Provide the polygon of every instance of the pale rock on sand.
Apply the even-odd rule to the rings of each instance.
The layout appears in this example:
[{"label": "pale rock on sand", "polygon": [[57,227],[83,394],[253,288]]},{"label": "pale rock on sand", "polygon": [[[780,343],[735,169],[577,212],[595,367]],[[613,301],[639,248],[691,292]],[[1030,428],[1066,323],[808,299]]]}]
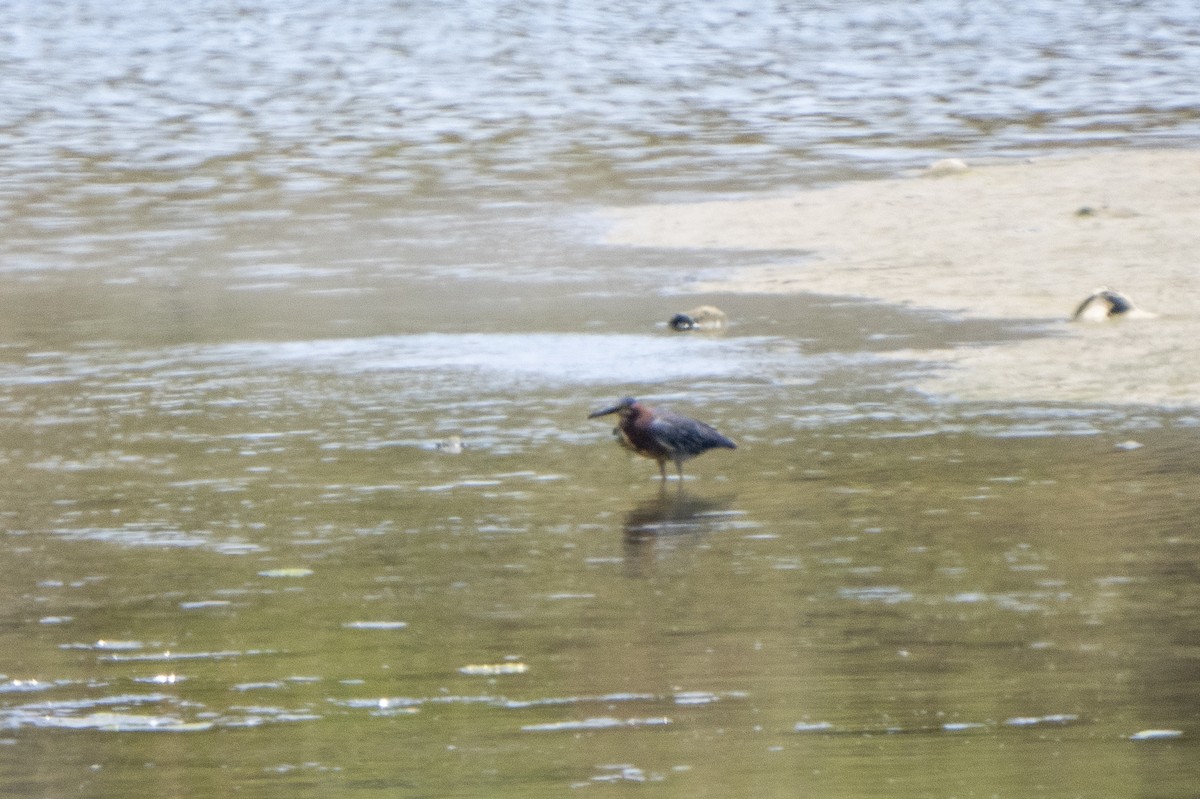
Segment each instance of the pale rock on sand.
[{"label": "pale rock on sand", "polygon": [[962,174],[970,170],[968,166],[962,159],[952,158],[946,158],[934,162],[920,174],[926,177],[943,177]]},{"label": "pale rock on sand", "polygon": [[[761,199],[636,207],[611,211],[610,243],[639,246],[804,251],[812,257],[730,271],[725,278],[686,287],[699,292],[800,292],[855,296],[979,318],[1040,320],[1064,335],[985,347],[900,354],[944,363],[949,367],[918,387],[933,393],[969,399],[1194,405],[1200,403],[1200,268],[1200,151],[1127,151],[956,169],[953,180],[899,179],[857,182]],[[1071,326],[1066,323],[1081,297],[1099,283],[1129,289],[1160,317],[1098,326]]]}]

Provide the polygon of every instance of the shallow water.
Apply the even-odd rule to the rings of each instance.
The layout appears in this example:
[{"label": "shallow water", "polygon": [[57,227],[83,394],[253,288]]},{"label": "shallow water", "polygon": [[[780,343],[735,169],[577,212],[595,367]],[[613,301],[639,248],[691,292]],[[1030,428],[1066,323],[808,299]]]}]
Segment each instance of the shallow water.
[{"label": "shallow water", "polygon": [[[17,795],[534,796],[636,783],[665,795],[1192,796],[1197,778],[1196,584],[1199,415],[1193,410],[1049,403],[952,403],[911,389],[928,367],[894,358],[894,352],[1050,335],[1038,325],[958,321],[831,297],[687,296],[685,286],[706,274],[785,254],[612,249],[597,244],[597,206],[760,190],[893,173],[950,154],[989,158],[1093,146],[1187,143],[1197,136],[1195,111],[1179,100],[1194,83],[1200,15],[1186,3],[1096,10],[1076,3],[1035,4],[1021,17],[940,3],[585,10],[554,4],[258,4],[213,11],[197,3],[46,3],[4,7],[0,270],[0,526],[5,578],[0,584],[0,791]],[[654,464],[629,457],[589,410],[630,393],[709,420],[740,444],[689,463],[685,481],[660,485]],[[675,336],[665,319],[703,301],[722,306],[734,322],[722,335]],[[436,447],[453,435],[466,444],[459,455]]]},{"label": "shallow water", "polygon": [[[822,327],[795,338],[769,334],[785,304],[748,299],[767,318],[718,339],[651,332],[454,334],[130,348],[116,344],[12,355],[1,383],[14,423],[5,430],[5,678],[0,687],[10,790],[113,792],[400,793],[407,795],[556,794],[568,787],[646,781],[673,793],[802,790],[833,795],[976,793],[1090,796],[1113,788],[1186,796],[1195,780],[1195,504],[1200,420],[1195,415],[1097,408],[950,406],[905,391],[903,366],[871,354],[872,336],[902,318],[884,309],[853,308],[863,338],[839,352]],[[683,484],[659,485],[653,464],[629,458],[586,411],[635,385],[715,422],[741,445],[694,461]],[[697,374],[649,383],[643,373],[657,359]],[[956,325],[909,317],[910,334],[954,336]],[[1183,738],[1128,740],[1144,730],[1179,730]],[[451,433],[466,441],[461,455],[433,447]],[[527,364],[527,347],[557,368]]]}]

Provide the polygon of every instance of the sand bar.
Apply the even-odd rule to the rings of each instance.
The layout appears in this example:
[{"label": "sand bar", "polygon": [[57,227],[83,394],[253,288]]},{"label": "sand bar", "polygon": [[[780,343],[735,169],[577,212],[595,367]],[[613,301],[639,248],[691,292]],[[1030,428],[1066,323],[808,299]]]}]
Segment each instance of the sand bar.
[{"label": "sand bar", "polygon": [[[901,356],[936,362],[946,367],[916,388],[938,395],[967,400],[1051,401],[1192,406],[1200,401],[1200,151],[1122,151],[976,166],[961,171],[846,184],[757,199],[612,209],[608,242],[619,245],[750,250],[799,250],[810,254],[794,261],[735,269],[720,279],[687,286],[699,292],[773,293],[798,292],[851,296],[981,318],[1038,320],[1047,335],[1031,341],[954,350],[907,352]],[[1157,318],[1088,324],[1066,322],[1078,303],[1099,285],[1122,290]]]}]

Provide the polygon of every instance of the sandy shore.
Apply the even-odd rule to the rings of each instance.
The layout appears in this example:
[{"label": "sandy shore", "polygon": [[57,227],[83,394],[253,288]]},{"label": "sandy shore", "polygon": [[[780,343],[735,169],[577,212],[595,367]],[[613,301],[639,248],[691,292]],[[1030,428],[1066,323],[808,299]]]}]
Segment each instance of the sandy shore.
[{"label": "sandy shore", "polygon": [[[695,291],[749,293],[807,292],[860,297],[982,318],[1033,319],[1045,323],[1047,335],[1031,341],[958,350],[907,352],[902,355],[946,365],[919,389],[959,399],[1132,403],[1186,407],[1200,402],[1200,151],[1130,151],[979,166],[942,175],[934,171],[901,179],[855,183],[761,199],[614,209],[608,242],[635,246],[805,251],[810,257],[735,270],[722,280],[688,285]],[[1158,317],[1094,323],[1068,323],[1074,308],[1099,285],[1121,290]]]}]

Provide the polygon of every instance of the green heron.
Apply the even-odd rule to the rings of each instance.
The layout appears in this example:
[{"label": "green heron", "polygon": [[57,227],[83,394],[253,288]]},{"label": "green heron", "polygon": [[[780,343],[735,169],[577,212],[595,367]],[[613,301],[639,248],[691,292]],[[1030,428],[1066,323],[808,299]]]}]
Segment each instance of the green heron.
[{"label": "green heron", "polygon": [[714,448],[736,449],[736,444],[708,424],[668,411],[651,408],[627,396],[614,405],[591,413],[588,418],[595,418],[615,413],[619,414],[619,422],[614,431],[622,445],[643,456],[658,461],[662,481],[666,480],[665,462],[674,461],[680,481],[683,477],[682,462]]},{"label": "green heron", "polygon": [[667,322],[670,328],[677,331],[686,331],[706,329],[710,330],[724,327],[727,321],[727,315],[719,309],[710,305],[703,305],[683,313],[677,313]]}]

